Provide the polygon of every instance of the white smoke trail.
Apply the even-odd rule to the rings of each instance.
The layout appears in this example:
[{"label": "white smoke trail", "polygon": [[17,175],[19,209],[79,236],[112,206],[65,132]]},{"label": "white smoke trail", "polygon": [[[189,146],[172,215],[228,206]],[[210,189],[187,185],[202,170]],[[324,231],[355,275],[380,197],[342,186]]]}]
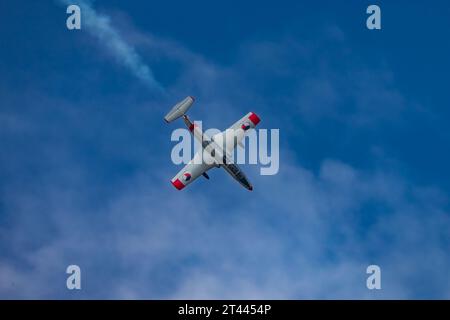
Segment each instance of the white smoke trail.
[{"label": "white smoke trail", "polygon": [[81,10],[81,27],[87,31],[93,36],[97,38],[107,49],[111,53],[117,58],[119,62],[129,69],[133,75],[139,79],[150,88],[160,91],[164,91],[160,84],[156,81],[150,68],[144,63],[142,59],[132,46],[125,41],[113,26],[109,17],[103,14],[99,14],[92,6],[91,1],[81,0],[57,0],[64,5],[78,5]]}]

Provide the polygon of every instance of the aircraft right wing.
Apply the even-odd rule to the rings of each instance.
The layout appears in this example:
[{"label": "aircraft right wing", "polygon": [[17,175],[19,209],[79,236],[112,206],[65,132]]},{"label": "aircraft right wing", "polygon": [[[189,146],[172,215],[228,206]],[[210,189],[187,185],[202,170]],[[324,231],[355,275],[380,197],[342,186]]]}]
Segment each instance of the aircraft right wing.
[{"label": "aircraft right wing", "polygon": [[[260,121],[260,119],[254,112],[250,112],[236,122],[230,127],[228,129],[213,136],[213,139],[217,144],[226,146],[226,152],[232,152],[237,145],[242,143],[241,142],[245,136],[246,131],[250,129],[254,129]],[[226,134],[229,129],[230,134]]]}]

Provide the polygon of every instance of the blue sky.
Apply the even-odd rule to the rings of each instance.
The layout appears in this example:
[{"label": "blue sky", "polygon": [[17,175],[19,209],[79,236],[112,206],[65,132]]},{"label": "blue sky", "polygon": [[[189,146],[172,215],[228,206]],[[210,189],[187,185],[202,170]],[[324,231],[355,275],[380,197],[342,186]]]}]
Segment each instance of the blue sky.
[{"label": "blue sky", "polygon": [[[448,128],[450,99],[448,95],[450,4],[440,0],[428,5],[418,1],[317,1],[245,1],[166,1],[162,2],[112,1],[78,2],[82,9],[82,31],[67,31],[64,1],[2,1],[0,7],[0,298],[122,299],[131,298],[244,298],[333,299],[450,298],[450,280],[449,135]],[[243,166],[255,190],[249,193],[219,169],[211,171],[211,180],[200,179],[179,193],[169,181],[180,168],[172,164],[170,133],[181,124],[166,125],[162,119],[169,108],[188,94],[197,97],[191,116],[203,120],[203,126],[224,129],[250,110],[262,117],[261,128],[280,128],[280,172],[274,176],[260,176],[258,166]],[[82,291],[67,291],[65,269],[71,263],[82,267]],[[367,5],[378,4],[382,11],[382,31],[369,31],[365,26]],[[382,269],[382,291],[366,289],[366,266],[377,263]]]}]

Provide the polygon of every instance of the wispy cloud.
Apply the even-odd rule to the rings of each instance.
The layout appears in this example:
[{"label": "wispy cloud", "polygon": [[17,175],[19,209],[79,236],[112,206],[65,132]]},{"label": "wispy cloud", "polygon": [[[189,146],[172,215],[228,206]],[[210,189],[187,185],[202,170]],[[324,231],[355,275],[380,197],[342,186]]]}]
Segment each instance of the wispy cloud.
[{"label": "wispy cloud", "polygon": [[130,70],[130,72],[150,88],[154,90],[163,91],[163,87],[161,85],[155,78],[151,69],[143,60],[141,56],[137,53],[135,48],[127,42],[119,32],[113,25],[110,18],[106,15],[97,12],[90,1],[86,0],[79,0],[75,1],[69,0],[58,0],[60,4],[67,5],[76,4],[80,6],[82,18],[82,29],[87,31],[94,37],[98,39],[101,43],[110,53],[116,57],[118,62]]}]

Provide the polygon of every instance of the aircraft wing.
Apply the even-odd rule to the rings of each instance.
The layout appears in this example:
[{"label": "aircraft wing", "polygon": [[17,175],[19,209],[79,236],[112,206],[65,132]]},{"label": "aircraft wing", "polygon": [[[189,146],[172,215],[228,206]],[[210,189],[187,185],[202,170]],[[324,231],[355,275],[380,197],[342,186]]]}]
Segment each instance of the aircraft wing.
[{"label": "aircraft wing", "polygon": [[[229,129],[237,130],[238,128],[243,129],[243,131],[245,131],[251,128],[255,128],[258,123],[260,122],[260,118],[254,113],[250,112],[233,124]],[[244,125],[248,126],[250,127],[244,127]]]},{"label": "aircraft wing", "polygon": [[246,132],[250,129],[254,129],[260,121],[260,119],[254,112],[250,112],[236,122],[230,127],[228,129],[213,136],[213,139],[217,144],[222,145],[225,143],[227,153],[233,151],[236,146],[241,144]]},{"label": "aircraft wing", "polygon": [[186,186],[191,183],[197,178],[210,169],[216,165],[214,164],[207,164],[202,161],[202,150],[201,150],[195,154],[194,158],[190,160],[188,164],[181,170],[177,174],[171,181],[174,186],[179,190],[183,189]]}]

